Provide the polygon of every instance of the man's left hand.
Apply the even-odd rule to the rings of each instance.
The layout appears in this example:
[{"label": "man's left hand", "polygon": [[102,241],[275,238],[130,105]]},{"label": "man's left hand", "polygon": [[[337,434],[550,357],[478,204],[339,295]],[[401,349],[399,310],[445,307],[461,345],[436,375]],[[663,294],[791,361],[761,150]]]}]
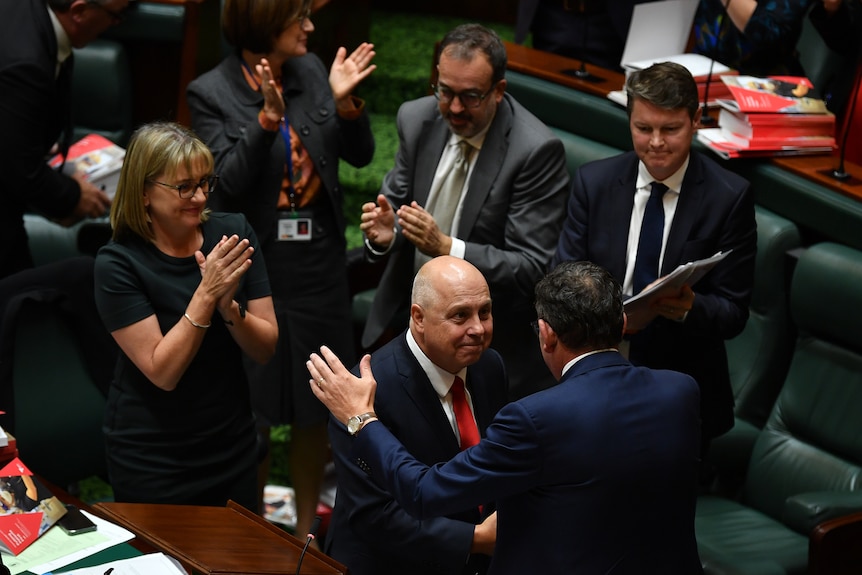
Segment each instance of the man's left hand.
[{"label": "man's left hand", "polygon": [[683,321],[688,313],[691,309],[694,301],[695,295],[690,286],[685,285],[681,288],[678,297],[662,298],[653,303],[652,307],[662,316],[675,321]]},{"label": "man's left hand", "polygon": [[376,383],[371,370],[371,355],[365,354],[359,363],[360,377],[354,376],[328,347],[322,345],[319,355],[313,352],[306,364],[311,377],[309,383],[314,394],[330,411],[337,420],[345,424],[350,417],[369,412],[373,412]]},{"label": "man's left hand", "polygon": [[432,215],[416,202],[412,201],[410,205],[405,205],[398,209],[397,213],[403,236],[414,245],[421,252],[430,257],[435,257],[441,255],[447,255],[451,252],[452,241],[451,237],[443,233],[439,228]]}]

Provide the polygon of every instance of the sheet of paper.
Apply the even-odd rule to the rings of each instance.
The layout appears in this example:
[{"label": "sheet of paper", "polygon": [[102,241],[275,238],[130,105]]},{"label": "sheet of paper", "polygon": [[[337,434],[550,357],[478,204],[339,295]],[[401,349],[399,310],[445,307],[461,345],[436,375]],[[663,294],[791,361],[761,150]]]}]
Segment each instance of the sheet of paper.
[{"label": "sheet of paper", "polygon": [[134,539],[134,534],[122,527],[83,511],[97,526],[96,531],[70,536],[56,525],[47,531],[35,542],[17,556],[3,554],[3,561],[13,575],[27,571],[35,573],[46,573],[62,567],[115,545]]},{"label": "sheet of paper", "polygon": [[111,575],[186,575],[186,572],[176,565],[175,562],[162,553],[153,553],[128,559],[113,561],[98,566],[78,569],[66,572],[62,575],[103,575],[109,571]]},{"label": "sheet of paper", "polygon": [[734,250],[729,250],[725,252],[720,252],[711,257],[679,265],[674,271],[655,282],[649,287],[624,302],[624,306],[628,321],[627,330],[634,332],[641,330],[658,315],[651,307],[652,303],[656,300],[663,297],[670,297],[678,293],[684,284],[692,286],[729,254]]},{"label": "sheet of paper", "polygon": [[624,68],[627,62],[640,61],[684,53],[692,28],[697,0],[663,0],[655,2],[649,2],[635,5],[620,66]]}]

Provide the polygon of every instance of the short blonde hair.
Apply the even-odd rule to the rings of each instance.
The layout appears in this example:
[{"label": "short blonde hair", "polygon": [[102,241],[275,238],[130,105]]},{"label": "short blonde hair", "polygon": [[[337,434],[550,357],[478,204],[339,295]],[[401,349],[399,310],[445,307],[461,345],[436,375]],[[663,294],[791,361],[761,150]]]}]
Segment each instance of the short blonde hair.
[{"label": "short blonde hair", "polygon": [[[173,122],[157,122],[145,125],[136,130],[130,139],[110,213],[110,220],[113,231],[113,240],[118,241],[136,236],[152,242],[154,236],[148,221],[143,192],[149,180],[159,177],[173,177],[183,166],[189,172],[202,162],[208,172],[213,172],[214,161],[211,151],[191,130]],[[205,209],[201,215],[201,221],[206,221],[210,211]]]}]

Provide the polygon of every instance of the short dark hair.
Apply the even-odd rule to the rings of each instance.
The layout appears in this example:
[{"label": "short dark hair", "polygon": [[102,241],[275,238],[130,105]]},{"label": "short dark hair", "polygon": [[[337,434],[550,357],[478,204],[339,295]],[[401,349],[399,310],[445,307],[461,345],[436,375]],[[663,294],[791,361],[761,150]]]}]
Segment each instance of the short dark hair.
[{"label": "short dark hair", "polygon": [[312,0],[225,0],[222,17],[222,27],[226,40],[237,50],[245,49],[257,55],[271,52],[279,35],[295,20],[299,18],[309,10]]},{"label": "short dark hair", "polygon": [[642,70],[632,72],[628,77],[626,82],[627,102],[627,111],[630,118],[635,99],[640,99],[660,108],[668,110],[686,109],[692,121],[699,107],[699,97],[696,83],[688,69],[681,65],[671,62],[660,62]]},{"label": "short dark hair", "polygon": [[495,31],[479,24],[462,24],[446,34],[440,44],[438,54],[438,63],[440,54],[447,50],[447,55],[457,59],[471,60],[478,50],[485,55],[492,67],[492,83],[495,84],[504,78],[507,65],[507,54],[501,39]]},{"label": "short dark hair", "polygon": [[[51,8],[56,12],[64,12],[68,10],[71,6],[75,0],[47,0],[47,5]],[[88,3],[93,3],[97,4],[102,5],[106,4],[109,0],[88,0]]]},{"label": "short dark hair", "polygon": [[535,307],[538,317],[548,323],[565,347],[572,350],[581,349],[602,349],[616,347],[622,338],[623,326],[623,307],[621,286],[610,273],[598,265],[584,261],[576,262],[568,261],[560,264],[535,286]]}]

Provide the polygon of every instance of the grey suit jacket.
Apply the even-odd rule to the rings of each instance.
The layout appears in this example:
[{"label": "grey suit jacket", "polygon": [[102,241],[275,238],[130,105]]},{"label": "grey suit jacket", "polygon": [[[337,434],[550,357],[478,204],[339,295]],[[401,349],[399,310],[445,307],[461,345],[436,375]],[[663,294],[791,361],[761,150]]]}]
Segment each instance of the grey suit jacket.
[{"label": "grey suit jacket", "polygon": [[[213,209],[245,213],[264,247],[270,241],[285,164],[285,144],[279,132],[265,131],[256,119],[263,104],[263,95],[250,89],[242,71],[241,59],[232,53],[216,67],[190,83],[187,92],[193,127],[212,150],[221,180],[217,191],[210,199]],[[343,193],[338,181],[339,158],[343,158],[352,165],[360,167],[370,162],[374,152],[374,142],[365,110],[357,120],[345,120],[338,116],[328,81],[328,74],[322,62],[313,54],[288,60],[283,67],[283,92],[286,104],[285,115],[311,156],[331,204],[342,235],[346,226],[342,211]]]},{"label": "grey suit jacket", "polygon": [[[509,354],[531,354],[538,359],[538,347],[529,323],[534,317],[532,302],[535,283],[544,275],[555,248],[563,220],[568,182],[563,145],[545,125],[507,93],[500,103],[470,177],[457,236],[466,242],[465,258],[482,272],[490,287],[494,308],[495,335],[493,345],[506,359],[511,384],[517,388],[525,377],[550,377],[540,360],[531,362],[530,369],[519,370],[510,363],[517,359]],[[398,113],[399,148],[394,167],[385,177],[381,191],[396,209],[414,200],[424,206],[444,146],[450,134],[448,125],[439,112],[436,100],[429,96],[403,104]],[[372,346],[400,310],[406,309],[410,297],[415,249],[399,232],[377,291],[361,342],[366,347]]]}]

